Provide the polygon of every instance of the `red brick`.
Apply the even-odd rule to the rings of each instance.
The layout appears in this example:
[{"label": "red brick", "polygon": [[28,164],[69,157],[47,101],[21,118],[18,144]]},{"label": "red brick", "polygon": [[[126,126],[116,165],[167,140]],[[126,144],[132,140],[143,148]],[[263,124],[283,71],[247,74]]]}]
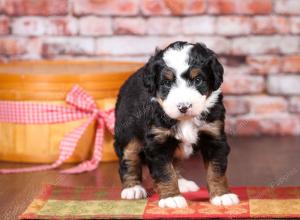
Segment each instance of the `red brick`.
[{"label": "red brick", "polygon": [[247,101],[250,107],[250,112],[256,114],[266,114],[273,113],[286,112],[288,109],[288,104],[286,100],[284,98],[280,97],[260,96],[250,96],[244,99],[248,100]]},{"label": "red brick", "polygon": [[241,117],[241,118],[239,117],[233,121],[231,126],[231,130],[228,131],[228,134],[232,136],[249,136],[249,135],[253,136],[257,136],[261,134],[261,130],[259,121],[255,118]]},{"label": "red brick", "polygon": [[41,45],[41,39],[37,38],[11,38],[13,37],[8,38],[0,39],[0,61],[2,56],[3,57],[8,61],[13,60],[19,60],[23,59],[27,60],[36,59],[40,59]]},{"label": "red brick", "polygon": [[143,14],[146,15],[171,15],[169,14],[176,15],[189,15],[202,14],[204,13],[206,8],[206,4],[204,0],[185,0],[187,1],[181,0],[142,0],[141,5],[141,9]]},{"label": "red brick", "polygon": [[74,56],[83,55],[87,56],[96,54],[95,53],[95,44],[94,39],[90,38],[83,38],[75,37],[71,38],[63,37],[59,37],[54,38],[48,38],[44,40],[42,47],[42,54],[44,58],[51,58],[60,55],[70,55]]},{"label": "red brick", "polygon": [[289,104],[289,108],[290,112],[296,113],[300,113],[300,96],[298,97],[291,97]]},{"label": "red brick", "polygon": [[225,121],[225,132],[228,134],[226,135],[233,136],[235,132],[235,119],[234,115],[232,118],[230,115],[227,115]]},{"label": "red brick", "polygon": [[280,57],[276,56],[264,55],[262,56],[248,56],[246,60],[247,63],[251,69],[251,72],[257,74],[268,74],[279,73],[281,70],[282,63]]},{"label": "red brick", "polygon": [[7,56],[14,55],[20,55],[25,53],[26,51],[26,43],[24,39],[20,39],[11,37],[6,37],[4,38],[0,38],[0,55],[9,55]]},{"label": "red brick", "polygon": [[191,34],[211,34],[215,33],[215,28],[216,18],[211,16],[198,16],[194,17],[187,17],[183,18],[182,23],[183,33],[188,35]]},{"label": "red brick", "polygon": [[211,48],[213,50],[218,54],[228,54],[230,51],[231,44],[230,40],[226,39],[225,37],[213,36],[193,36],[191,39],[192,42],[200,42],[205,43],[207,47]]},{"label": "red brick", "polygon": [[205,10],[205,1],[203,0],[185,0],[187,1],[181,0],[164,0],[166,5],[171,12],[172,14],[177,15],[197,14],[202,14]]},{"label": "red brick", "polygon": [[4,10],[7,14],[20,16],[21,15],[41,15],[45,16],[54,15],[66,15],[68,12],[68,0],[4,0]]},{"label": "red brick", "polygon": [[182,24],[181,26],[181,21],[179,18],[163,17],[151,17],[153,18],[149,18],[146,25],[147,29],[147,33],[151,35],[173,35],[180,34],[181,32]]},{"label": "red brick", "polygon": [[300,2],[297,0],[277,0],[275,1],[274,2],[275,6],[274,7],[275,12],[281,14],[300,14]]},{"label": "red brick", "polygon": [[283,113],[279,114],[263,115],[240,116],[236,118],[229,118],[226,122],[226,131],[228,135],[237,136],[251,136],[256,135],[254,136],[267,135],[300,135],[300,117]]},{"label": "red brick", "polygon": [[276,33],[276,31],[273,25],[272,19],[268,16],[257,16],[253,18],[253,26],[252,33],[257,34],[272,34]]},{"label": "red brick", "polygon": [[160,48],[164,48],[176,40],[181,41],[186,41],[191,42],[191,38],[187,37],[177,36],[168,37],[148,36],[114,36],[112,37],[106,37],[98,38],[96,44],[97,44],[96,49],[98,55],[105,56],[111,55],[118,56],[131,56],[150,55],[154,53],[156,47]]},{"label": "red brick", "polygon": [[189,15],[202,14],[205,12],[206,8],[206,2],[203,0],[188,0],[184,2],[187,2],[184,12],[185,15]]},{"label": "red brick", "polygon": [[208,1],[208,11],[209,13],[218,14],[268,14],[272,12],[272,1],[270,0],[242,0],[244,1],[236,0],[212,0]]},{"label": "red brick", "polygon": [[4,16],[0,16],[0,35],[4,35],[9,34],[10,30],[10,22],[9,18]]},{"label": "red brick", "polygon": [[257,118],[258,121],[259,119],[261,131],[262,134],[273,135],[299,135],[300,133],[300,122],[299,117],[293,115],[281,114],[274,114],[276,115],[271,115],[267,117],[261,118]]},{"label": "red brick", "polygon": [[[226,73],[230,73],[230,75],[238,75],[240,74],[247,75],[251,74],[251,70],[248,65],[243,65],[233,66],[223,65],[224,71]],[[223,63],[223,61],[220,62]]]},{"label": "red brick", "polygon": [[231,96],[225,96],[224,99],[224,104],[226,109],[226,113],[230,115],[236,115],[245,114],[249,112],[249,106],[244,97],[237,96],[239,97]]},{"label": "red brick", "polygon": [[290,31],[290,19],[284,16],[273,16],[271,17],[272,23],[272,24],[274,27],[277,33],[284,34],[288,34]]},{"label": "red brick", "polygon": [[300,55],[296,55],[294,56],[287,56],[283,58],[283,71],[289,73],[300,73]]},{"label": "red brick", "polygon": [[300,17],[292,17],[291,19],[290,17],[291,32],[291,33],[296,34],[300,34]]},{"label": "red brick", "polygon": [[45,26],[45,21],[43,18],[33,17],[23,17],[14,19],[12,25],[12,33],[16,35],[29,36],[42,36],[45,32],[46,24]]},{"label": "red brick", "polygon": [[271,16],[273,17],[267,16],[255,16],[253,19],[253,24],[252,33],[257,34],[271,34],[280,33],[285,34],[289,32],[289,22],[287,18],[278,16],[277,17]]},{"label": "red brick", "polygon": [[141,10],[144,15],[167,15],[171,14],[171,12],[167,6],[165,1],[161,0],[142,0],[141,3]]},{"label": "red brick", "polygon": [[235,1],[233,0],[210,0],[208,6],[208,13],[219,14],[231,14],[235,13]]},{"label": "red brick", "polygon": [[112,34],[112,25],[111,18],[96,17],[92,16],[88,16],[86,17],[82,17],[79,21],[79,31],[80,35],[87,36],[95,36],[108,35]]},{"label": "red brick", "polygon": [[2,0],[1,2],[0,0],[0,13],[3,13],[4,9],[4,3],[6,3]]},{"label": "red brick", "polygon": [[77,20],[75,18],[71,17],[52,17],[54,18],[49,18],[49,20],[47,20],[46,29],[46,34],[51,35],[76,35],[78,32],[77,24]]},{"label": "red brick", "polygon": [[222,35],[234,36],[235,35],[245,35],[250,33],[251,31],[252,25],[252,21],[249,17],[243,16],[221,16],[217,18],[216,29],[216,33]]},{"label": "red brick", "polygon": [[300,75],[275,75],[277,76],[274,75],[270,76],[269,75],[267,82],[267,89],[270,94],[274,94],[291,95],[296,94],[294,95],[300,94]]},{"label": "red brick", "polygon": [[97,54],[102,55],[137,55],[150,54],[154,52],[156,47],[159,46],[160,42],[160,38],[156,37],[146,37],[124,36],[113,36],[115,37],[100,38],[97,40],[97,44],[96,48]]},{"label": "red brick", "polygon": [[224,82],[222,85],[222,90],[224,93],[231,94],[248,94],[259,93],[263,92],[265,87],[264,78],[261,76],[252,76],[248,75],[238,74],[225,73],[224,76]]},{"label": "red brick", "polygon": [[279,47],[280,53],[287,54],[292,54],[299,53],[300,49],[300,43],[299,36],[282,36],[280,39]]},{"label": "red brick", "polygon": [[145,20],[142,18],[115,18],[113,24],[114,33],[119,34],[126,34],[141,35],[145,34],[146,30],[146,24]]},{"label": "red brick", "polygon": [[290,115],[287,120],[282,120],[279,122],[280,132],[279,134],[282,135],[295,135],[299,136],[300,132],[300,118],[298,114],[298,116],[292,115]]},{"label": "red brick", "polygon": [[185,5],[185,1],[181,0],[164,0],[165,4],[171,12],[171,13],[175,15],[179,15],[183,14]]},{"label": "red brick", "polygon": [[250,37],[245,37],[237,38],[233,39],[232,52],[232,53],[237,55],[258,54],[264,54],[269,53],[273,54],[280,53],[287,54],[291,54],[299,52],[300,48],[300,42],[298,37],[294,36],[248,36]]},{"label": "red brick", "polygon": [[90,14],[101,15],[135,15],[137,14],[139,9],[138,6],[138,0],[73,0],[73,10],[76,16],[77,15],[86,15]]},{"label": "red brick", "polygon": [[250,37],[245,37],[237,38],[233,40],[232,51],[233,54],[255,54],[274,53],[278,53],[279,51],[280,38],[276,36],[269,37],[259,36],[248,36]]},{"label": "red brick", "polygon": [[9,57],[12,59],[16,59],[18,60],[23,59],[28,60],[35,59],[40,59],[41,57],[41,52],[42,40],[41,38],[37,38],[33,37],[31,38],[27,38],[19,39],[23,44],[25,48],[25,52],[23,54]]}]

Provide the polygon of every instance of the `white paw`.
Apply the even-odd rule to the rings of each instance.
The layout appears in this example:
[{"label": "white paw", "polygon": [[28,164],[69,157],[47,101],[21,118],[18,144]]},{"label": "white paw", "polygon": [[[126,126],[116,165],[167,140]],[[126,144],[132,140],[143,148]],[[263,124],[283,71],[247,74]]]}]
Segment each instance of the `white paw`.
[{"label": "white paw", "polygon": [[140,185],[138,185],[128,188],[123,189],[121,193],[121,198],[124,199],[142,199],[147,197],[147,194],[145,189]]},{"label": "white paw", "polygon": [[169,197],[164,199],[160,199],[158,205],[160,206],[158,207],[165,208],[184,208],[188,206],[186,201],[184,197],[182,196],[176,196],[174,197]]},{"label": "white paw", "polygon": [[237,195],[232,193],[227,193],[229,194],[225,194],[221,196],[217,196],[211,199],[210,202],[214,205],[220,206],[221,205],[227,206],[230,205],[234,205],[239,203],[239,199]]},{"label": "white paw", "polygon": [[194,192],[199,190],[199,187],[195,182],[184,179],[185,178],[182,178],[178,179],[178,182],[179,190],[181,193],[188,192]]}]

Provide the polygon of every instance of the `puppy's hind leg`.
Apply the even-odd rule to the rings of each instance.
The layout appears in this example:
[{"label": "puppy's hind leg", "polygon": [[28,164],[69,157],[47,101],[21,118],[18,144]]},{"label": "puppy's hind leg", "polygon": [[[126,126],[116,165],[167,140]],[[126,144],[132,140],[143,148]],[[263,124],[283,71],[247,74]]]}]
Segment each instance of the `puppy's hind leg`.
[{"label": "puppy's hind leg", "polygon": [[142,168],[141,161],[139,155],[141,147],[141,145],[139,141],[133,138],[125,148],[121,159],[120,160],[120,170],[119,170],[122,183],[123,187],[123,189],[121,193],[121,198],[124,199],[141,199],[146,198],[147,194],[146,195],[146,190],[141,186],[142,174]]}]

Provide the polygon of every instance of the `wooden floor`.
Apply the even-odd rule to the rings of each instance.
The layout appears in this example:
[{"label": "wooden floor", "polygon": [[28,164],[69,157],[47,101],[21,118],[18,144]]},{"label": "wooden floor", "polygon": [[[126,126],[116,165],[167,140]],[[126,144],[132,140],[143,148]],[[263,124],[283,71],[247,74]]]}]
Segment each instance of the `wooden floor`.
[{"label": "wooden floor", "polygon": [[[293,186],[300,185],[300,137],[265,137],[255,138],[230,138],[229,141],[232,149],[229,160],[228,174],[230,185],[234,186],[251,185],[256,185]],[[100,164],[99,168],[92,172],[76,175],[63,175],[55,171],[19,174],[0,175],[0,220],[9,220],[16,219],[19,214],[23,212],[28,205],[40,190],[43,183],[48,183],[75,186],[120,186],[117,163],[113,162]],[[183,163],[183,176],[194,181],[205,187],[205,174],[201,158],[202,157],[196,156]],[[0,162],[0,168],[19,167],[25,165]],[[149,186],[152,183],[147,173],[144,178],[145,184]]]}]

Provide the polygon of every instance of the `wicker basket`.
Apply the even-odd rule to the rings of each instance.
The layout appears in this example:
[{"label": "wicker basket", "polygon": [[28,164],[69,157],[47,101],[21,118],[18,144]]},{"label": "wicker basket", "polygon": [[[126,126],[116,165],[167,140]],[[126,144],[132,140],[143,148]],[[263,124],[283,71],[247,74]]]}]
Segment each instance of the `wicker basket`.
[{"label": "wicker basket", "polygon": [[[111,62],[81,61],[48,61],[34,62],[36,61],[22,62],[20,61],[0,64],[0,100],[21,101],[40,102],[61,105],[66,105],[64,100],[67,93],[73,85],[77,84],[90,94],[96,101],[99,108],[106,110],[114,107],[115,102],[115,98],[121,85],[128,77],[131,74],[143,64],[139,63]],[[54,161],[58,158],[59,152],[59,144],[64,135],[83,123],[86,119],[64,123],[39,125],[27,125],[0,122],[0,160],[20,162],[49,163]],[[65,162],[79,162],[89,158],[91,154],[95,132],[95,123],[90,125],[84,135],[82,136],[76,149],[72,156]],[[117,159],[113,149],[113,139],[109,132],[105,132],[104,148],[102,161],[111,161]]]}]

